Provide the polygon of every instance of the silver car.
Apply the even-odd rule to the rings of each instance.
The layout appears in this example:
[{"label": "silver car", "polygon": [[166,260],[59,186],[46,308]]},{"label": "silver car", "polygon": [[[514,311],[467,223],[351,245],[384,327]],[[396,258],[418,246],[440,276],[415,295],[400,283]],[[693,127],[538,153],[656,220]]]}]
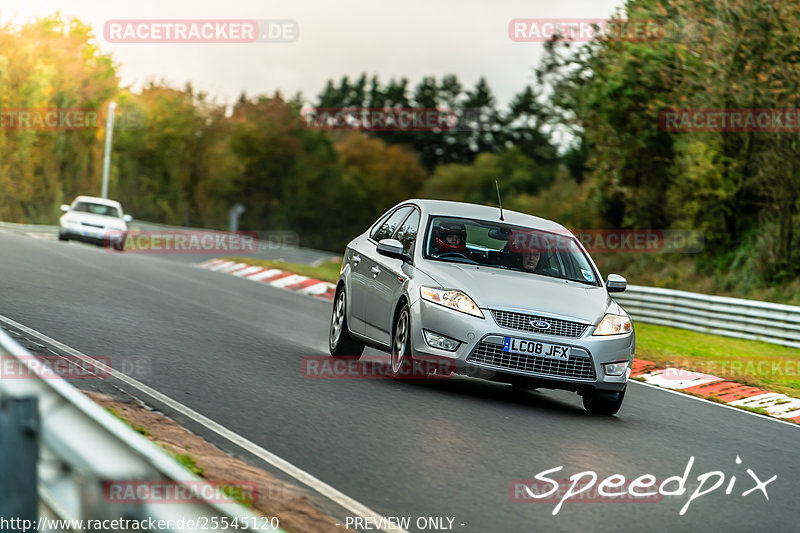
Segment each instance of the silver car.
[{"label": "silver car", "polygon": [[609,295],[626,290],[626,279],[612,273],[604,283],[586,249],[567,229],[555,222],[516,212],[481,205],[431,200],[410,200],[393,207],[364,233],[348,243],[335,293],[329,337],[329,350],[334,357],[359,358],[366,345],[390,352],[390,373],[399,380],[424,374],[460,374],[503,382],[524,388],[554,388],[574,391],[582,396],[585,408],[591,413],[615,414],[622,405],[634,355],[635,337],[630,317]]}]

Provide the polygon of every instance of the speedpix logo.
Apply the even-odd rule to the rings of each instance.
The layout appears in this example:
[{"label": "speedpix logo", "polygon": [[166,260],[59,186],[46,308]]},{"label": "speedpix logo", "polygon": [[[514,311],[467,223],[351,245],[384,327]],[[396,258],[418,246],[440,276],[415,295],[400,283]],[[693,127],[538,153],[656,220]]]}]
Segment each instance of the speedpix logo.
[{"label": "speedpix logo", "polygon": [[[568,500],[576,502],[587,501],[606,501],[610,502],[625,501],[658,502],[665,496],[679,497],[687,493],[690,476],[695,460],[695,456],[691,456],[682,475],[668,477],[659,483],[653,474],[644,474],[629,482],[623,475],[617,474],[611,475],[599,481],[597,473],[590,470],[577,473],[569,477],[569,486],[565,491],[562,485],[567,485],[549,476],[563,470],[563,466],[545,470],[534,476],[534,480],[515,480],[509,484],[509,497],[512,502],[557,502],[552,514],[557,515]],[[742,485],[737,483],[737,475],[732,475],[728,478],[723,471],[712,471],[696,475],[696,483],[688,499],[678,513],[684,515],[692,503],[724,486],[724,493],[729,496],[742,489]],[[778,478],[776,474],[764,480],[751,469],[746,467],[744,483],[751,483],[739,494],[740,498],[761,493],[765,500],[769,500],[767,486]],[[738,455],[735,460],[736,465],[742,465],[742,460]],[[596,486],[596,492],[590,492]]]}]

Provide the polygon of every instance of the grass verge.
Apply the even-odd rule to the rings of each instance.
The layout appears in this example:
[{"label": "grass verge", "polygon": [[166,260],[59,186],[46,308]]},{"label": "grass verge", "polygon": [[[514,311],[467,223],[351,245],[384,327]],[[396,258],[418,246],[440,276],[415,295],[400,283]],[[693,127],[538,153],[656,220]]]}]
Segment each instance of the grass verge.
[{"label": "grass verge", "polygon": [[240,257],[223,257],[222,259],[268,268],[280,269],[289,272],[333,283],[337,282],[341,269],[341,261],[337,260],[327,261],[318,266],[313,266],[286,262],[282,261]]},{"label": "grass verge", "polygon": [[636,322],[636,356],[662,365],[711,374],[725,379],[758,387],[800,398],[800,350],[773,344],[706,334],[680,329]]}]

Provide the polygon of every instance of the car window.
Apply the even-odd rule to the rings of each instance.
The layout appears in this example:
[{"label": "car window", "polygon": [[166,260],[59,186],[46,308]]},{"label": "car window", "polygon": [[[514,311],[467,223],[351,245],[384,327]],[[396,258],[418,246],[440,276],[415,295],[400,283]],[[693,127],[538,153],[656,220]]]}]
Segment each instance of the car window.
[{"label": "car window", "polygon": [[410,254],[417,236],[418,228],[420,220],[420,214],[419,210],[415,209],[397,230],[393,237],[403,244],[403,250],[405,254]]},{"label": "car window", "polygon": [[380,229],[382,225],[388,218],[392,213],[392,209],[383,214],[373,225],[370,232],[370,238],[374,238],[376,233]]},{"label": "car window", "polygon": [[116,207],[107,205],[87,202],[78,202],[72,209],[72,211],[92,213],[93,214],[120,218],[121,215]]},{"label": "car window", "polygon": [[391,238],[395,231],[413,208],[410,205],[399,209],[392,214],[380,227],[374,234],[373,239],[377,241],[388,238]]},{"label": "car window", "polygon": [[598,277],[585,253],[581,250],[575,237],[569,232],[554,232],[505,224],[500,222],[450,217],[432,217],[426,236],[425,257],[430,259],[479,265],[512,270],[584,283],[598,286]]}]

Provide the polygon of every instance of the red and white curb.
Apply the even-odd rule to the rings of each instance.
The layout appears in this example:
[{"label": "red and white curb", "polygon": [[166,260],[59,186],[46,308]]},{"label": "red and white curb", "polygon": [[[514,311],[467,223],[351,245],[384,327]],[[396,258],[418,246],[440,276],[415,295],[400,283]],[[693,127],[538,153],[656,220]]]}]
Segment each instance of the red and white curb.
[{"label": "red and white curb", "polygon": [[268,284],[272,286],[289,290],[326,300],[332,301],[335,293],[335,285],[331,283],[296,274],[278,269],[272,269],[215,258],[198,264],[202,268],[213,271],[226,273],[249,280]]},{"label": "red and white curb", "polygon": [[634,359],[631,376],[649,384],[706,398],[736,407],[759,408],[772,417],[788,420],[800,424],[800,399],[731,381],[711,375],[677,368],[659,368],[656,363],[639,359]]}]

